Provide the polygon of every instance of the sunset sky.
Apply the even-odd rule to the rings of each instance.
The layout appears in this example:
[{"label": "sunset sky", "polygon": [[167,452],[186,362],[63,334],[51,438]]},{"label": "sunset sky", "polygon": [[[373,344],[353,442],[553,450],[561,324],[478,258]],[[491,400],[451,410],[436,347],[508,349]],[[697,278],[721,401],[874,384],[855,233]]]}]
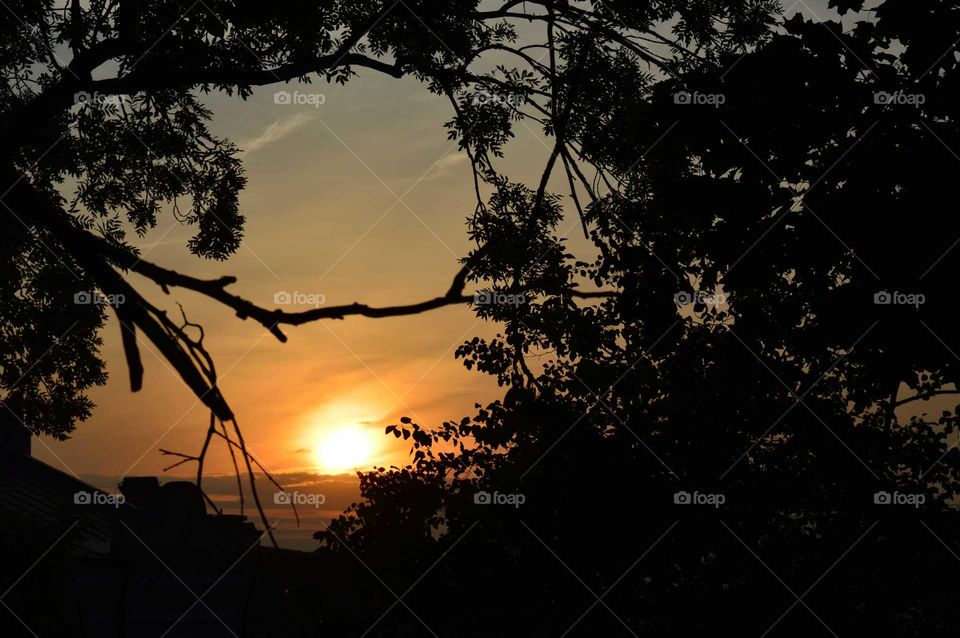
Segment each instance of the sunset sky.
[{"label": "sunset sky", "polygon": [[[239,252],[225,263],[204,261],[190,255],[184,245],[193,232],[168,219],[138,244],[151,261],[199,276],[237,275],[234,292],[270,308],[278,291],[311,295],[331,306],[358,301],[383,306],[442,295],[469,248],[463,226],[473,200],[468,162],[446,138],[442,123],[449,118],[449,105],[413,81],[399,81],[366,72],[345,87],[316,83],[311,86],[264,87],[246,102],[215,95],[209,102],[215,113],[214,130],[241,146],[249,182],[240,202],[247,217],[246,238]],[[230,310],[194,294],[174,289],[169,299],[146,280],[136,279],[142,290],[154,292],[151,299],[176,312],[175,300],[184,304],[191,320],[206,327],[208,349],[215,355],[223,391],[234,408],[252,450],[273,471],[344,469],[319,467],[315,447],[328,429],[353,426],[383,433],[383,427],[405,414],[427,423],[468,414],[474,400],[495,398],[495,385],[481,375],[467,373],[451,354],[466,337],[485,330],[467,307],[448,308],[409,318],[326,321],[286,330],[291,341],[282,345],[258,324],[237,319]],[[99,408],[69,442],[36,445],[38,457],[55,460],[54,453],[77,473],[156,474],[171,461],[157,453],[158,447],[193,452],[201,442],[208,414],[165,363],[145,353],[145,387],[138,395],[129,392],[115,321],[103,335],[111,382],[92,395]],[[543,147],[534,134],[520,127],[512,158],[518,169],[542,163]],[[322,106],[274,104],[276,88],[325,96]],[[376,435],[377,449],[370,462],[402,463],[405,447]],[[211,458],[210,472],[227,472],[229,460],[221,454]]]},{"label": "sunset sky", "polygon": [[[260,88],[247,101],[211,94],[214,133],[233,139],[242,149],[248,184],[240,199],[247,219],[245,241],[237,254],[222,264],[190,256],[185,242],[194,233],[166,215],[155,230],[136,242],[149,261],[200,277],[238,276],[231,291],[270,308],[278,291],[323,297],[327,306],[358,302],[380,305],[415,302],[442,294],[470,248],[464,223],[475,203],[468,161],[447,138],[443,123],[452,116],[448,102],[412,79],[398,80],[366,70],[346,85],[279,85]],[[221,388],[234,409],[252,453],[272,472],[329,474],[351,470],[336,463],[367,445],[359,470],[377,464],[405,464],[408,444],[383,435],[384,428],[406,414],[426,427],[472,414],[474,402],[487,402],[500,396],[494,379],[465,369],[452,355],[458,345],[474,335],[492,335],[497,327],[480,323],[470,308],[460,305],[406,318],[328,320],[286,329],[288,344],[280,343],[255,322],[238,320],[226,307],[176,288],[169,297],[147,280],[131,274],[132,281],[149,299],[175,313],[181,301],[191,321],[204,325],[207,347],[217,363]],[[111,380],[90,395],[98,407],[68,441],[34,440],[34,455],[58,468],[108,484],[125,475],[159,475],[172,461],[159,448],[195,454],[202,442],[209,414],[149,343],[141,342],[146,370],[142,392],[130,394],[117,323],[111,314],[102,351]],[[516,181],[536,184],[549,151],[534,122],[515,126],[516,137],[497,167]],[[353,497],[355,478],[325,485],[343,498],[327,499],[331,515]],[[322,95],[322,104],[275,104],[275,91]],[[218,475],[232,472],[226,452],[220,445],[208,458],[207,473]],[[836,17],[823,0],[793,6],[808,17]],[[577,219],[568,218],[564,226],[575,250],[586,246]],[[331,436],[347,449],[337,457],[320,445]],[[568,186],[557,171],[551,190],[566,195]],[[192,476],[195,467],[185,464],[167,476]]]}]

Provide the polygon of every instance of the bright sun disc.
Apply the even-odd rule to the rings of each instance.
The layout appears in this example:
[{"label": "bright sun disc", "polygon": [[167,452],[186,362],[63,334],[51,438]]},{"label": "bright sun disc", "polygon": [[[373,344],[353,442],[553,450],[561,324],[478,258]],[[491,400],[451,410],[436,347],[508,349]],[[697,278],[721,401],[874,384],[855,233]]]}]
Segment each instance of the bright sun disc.
[{"label": "bright sun disc", "polygon": [[330,472],[345,472],[371,463],[372,447],[369,434],[358,427],[342,427],[327,432],[323,434],[315,449],[315,457],[322,470]]}]

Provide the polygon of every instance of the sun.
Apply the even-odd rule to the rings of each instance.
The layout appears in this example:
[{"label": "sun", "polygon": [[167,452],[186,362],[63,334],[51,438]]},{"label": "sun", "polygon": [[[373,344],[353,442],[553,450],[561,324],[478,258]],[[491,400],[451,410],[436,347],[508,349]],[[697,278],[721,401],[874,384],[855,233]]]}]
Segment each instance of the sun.
[{"label": "sun", "polygon": [[340,473],[363,467],[371,464],[374,448],[371,435],[361,427],[351,425],[332,428],[322,433],[314,449],[314,456],[319,468],[323,471],[333,473]]}]

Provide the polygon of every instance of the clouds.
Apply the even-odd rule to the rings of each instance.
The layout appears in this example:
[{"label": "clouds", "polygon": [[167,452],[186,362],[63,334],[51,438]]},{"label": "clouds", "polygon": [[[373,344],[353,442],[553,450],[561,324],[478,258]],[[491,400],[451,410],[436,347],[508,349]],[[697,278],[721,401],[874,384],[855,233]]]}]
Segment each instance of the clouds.
[{"label": "clouds", "polygon": [[427,174],[422,177],[419,181],[424,182],[445,178],[453,171],[459,167],[468,163],[469,157],[463,152],[446,154],[431,167]]},{"label": "clouds", "polygon": [[276,121],[264,129],[258,137],[238,140],[237,145],[241,149],[243,156],[247,156],[273,143],[281,140],[289,136],[316,117],[316,113],[296,113]]}]

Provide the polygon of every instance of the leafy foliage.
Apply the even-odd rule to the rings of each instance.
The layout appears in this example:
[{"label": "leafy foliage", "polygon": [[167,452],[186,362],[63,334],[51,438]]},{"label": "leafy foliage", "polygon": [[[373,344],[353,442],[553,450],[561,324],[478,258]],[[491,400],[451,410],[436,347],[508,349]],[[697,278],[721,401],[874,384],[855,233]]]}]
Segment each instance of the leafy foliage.
[{"label": "leafy foliage", "polygon": [[[191,345],[158,309],[151,307],[122,277],[130,267],[166,289],[171,274],[140,258],[127,241],[128,234],[146,235],[167,215],[197,229],[187,248],[200,257],[225,260],[236,251],[242,241],[244,217],[239,208],[239,194],[246,182],[236,145],[209,132],[211,113],[202,99],[211,90],[248,98],[255,86],[298,80],[308,82],[315,73],[330,82],[346,83],[362,65],[394,77],[413,75],[438,93],[466,80],[467,60],[514,37],[513,30],[477,14],[477,2],[368,3],[364,2],[283,3],[268,7],[256,2],[220,0],[210,2],[107,0],[62,3],[11,1],[3,9],[12,16],[0,29],[0,130],[6,142],[0,155],[7,275],[1,312],[7,345],[2,354],[3,401],[31,431],[65,437],[91,410],[87,389],[105,382],[98,337],[105,316],[101,309],[71,304],[73,293],[97,291],[126,298],[127,307],[114,309],[122,323],[132,389],[141,387],[136,333],[148,336],[204,403],[225,420],[233,415],[211,384]],[[500,130],[505,122],[496,119],[471,126],[479,131]],[[195,285],[206,295],[230,282],[224,279],[209,286]],[[279,337],[278,316],[262,322]],[[45,365],[30,369],[47,350]],[[491,141],[491,152],[502,142]]]},{"label": "leafy foliage", "polygon": [[[869,633],[926,636],[956,633],[957,586],[933,579],[960,539],[954,500],[960,488],[956,408],[934,411],[931,396],[956,394],[959,378],[950,322],[958,221],[942,213],[957,165],[957,56],[953,46],[960,13],[951,2],[924,6],[885,1],[847,32],[838,24],[788,19],[742,57],[720,47],[695,62],[681,49],[683,74],[654,77],[603,43],[564,43],[556,74],[574,107],[549,110],[547,129],[598,174],[583,218],[598,256],[579,260],[561,252],[521,268],[555,280],[530,303],[478,312],[505,322],[504,333],[490,342],[474,338],[457,350],[464,363],[510,386],[504,399],[433,430],[406,422],[387,431],[412,440],[412,465],[362,475],[363,499],[318,535],[322,555],[338,561],[349,546],[375,570],[415,586],[404,600],[438,634],[495,635],[505,626],[522,635],[685,635],[720,627],[747,634]],[[518,219],[498,214],[499,189],[475,224],[514,224],[498,231],[519,241],[503,253],[483,252],[485,273],[516,272],[521,255],[537,255],[527,225],[537,218],[535,205]],[[620,294],[585,306],[556,289],[585,281]],[[368,635],[412,635],[424,629],[398,610]],[[395,536],[387,510],[400,505],[424,513],[419,528],[404,516],[404,533]],[[682,493],[723,496],[721,507],[674,504]],[[560,216],[544,217],[537,242],[561,241]],[[475,500],[483,493],[524,496],[518,507]],[[916,508],[883,504],[884,494],[920,495]],[[383,592],[372,596],[368,615],[393,601]],[[581,76],[591,88],[578,100]],[[679,32],[697,24],[684,15]]]}]

